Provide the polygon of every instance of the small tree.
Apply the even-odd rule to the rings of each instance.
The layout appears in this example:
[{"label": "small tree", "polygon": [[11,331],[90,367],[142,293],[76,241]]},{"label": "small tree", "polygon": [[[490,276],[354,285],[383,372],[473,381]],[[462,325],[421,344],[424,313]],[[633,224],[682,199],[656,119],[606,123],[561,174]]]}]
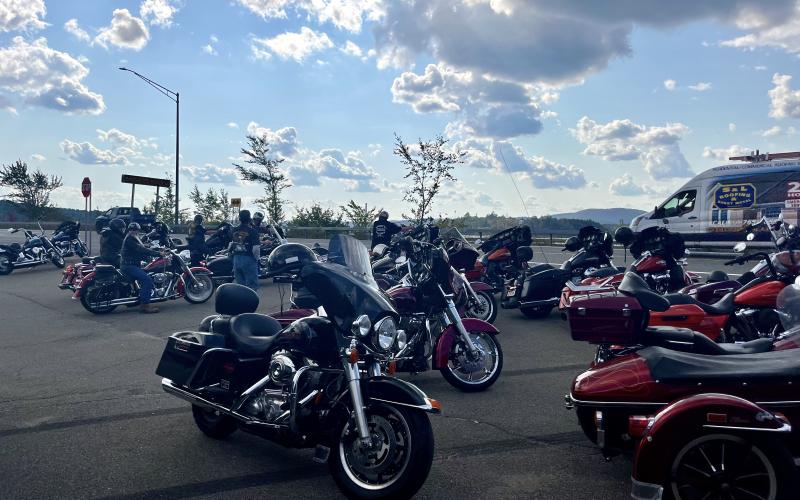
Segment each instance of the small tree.
[{"label": "small tree", "polygon": [[9,188],[12,192],[4,196],[19,203],[24,211],[36,221],[47,213],[53,207],[50,200],[52,192],[63,186],[62,178],[58,176],[45,174],[38,169],[28,173],[27,163],[18,160],[10,165],[3,165],[0,169],[0,185]]},{"label": "small tree", "polygon": [[354,226],[352,227],[361,228],[368,227],[375,219],[382,209],[375,206],[371,208],[365,203],[363,207],[361,206],[351,199],[347,204],[341,207],[342,215]]},{"label": "small tree", "polygon": [[260,137],[252,135],[247,135],[248,144],[246,148],[242,148],[240,152],[246,156],[245,163],[256,167],[250,167],[233,163],[243,180],[264,184],[265,196],[255,200],[257,205],[265,210],[270,220],[274,223],[280,223],[285,220],[284,201],[281,197],[281,192],[292,185],[279,166],[284,160],[269,156],[269,144],[264,136]]},{"label": "small tree", "polygon": [[325,209],[318,203],[314,203],[308,208],[299,207],[295,216],[290,222],[291,225],[297,227],[343,227],[344,225],[341,215],[338,215],[334,209]]},{"label": "small tree", "polygon": [[193,189],[188,196],[195,206],[196,212],[202,216],[206,222],[221,222],[227,219],[229,203],[228,193],[222,187],[217,191],[212,188],[210,188],[203,194],[195,184]]},{"label": "small tree", "polygon": [[413,212],[410,216],[404,215],[404,217],[412,220],[417,224],[422,223],[430,214],[433,202],[440,190],[443,182],[456,180],[452,173],[456,165],[463,163],[466,152],[450,152],[445,147],[448,141],[441,135],[437,135],[432,141],[418,141],[418,151],[414,151],[409,145],[405,144],[399,136],[395,133],[395,143],[394,154],[400,157],[401,163],[405,166],[406,172],[404,178],[411,180],[411,184],[405,189],[403,200],[411,203]]}]

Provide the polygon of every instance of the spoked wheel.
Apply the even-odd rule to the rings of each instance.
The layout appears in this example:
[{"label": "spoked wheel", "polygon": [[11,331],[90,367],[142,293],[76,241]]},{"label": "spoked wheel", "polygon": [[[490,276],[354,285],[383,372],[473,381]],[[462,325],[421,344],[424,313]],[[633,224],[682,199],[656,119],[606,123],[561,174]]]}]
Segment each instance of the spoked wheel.
[{"label": "spoked wheel", "polygon": [[93,283],[82,291],[80,298],[81,303],[85,309],[94,314],[106,314],[111,312],[117,307],[114,305],[110,305],[107,303],[118,298],[116,285],[97,285]]},{"label": "spoked wheel", "polygon": [[479,319],[491,323],[493,323],[497,316],[497,301],[495,295],[488,291],[478,291],[476,295],[477,300],[473,302],[466,312],[467,317]]},{"label": "spoked wheel", "polygon": [[184,298],[189,302],[194,304],[206,302],[213,294],[214,290],[214,284],[211,276],[205,273],[195,273],[194,276],[195,280],[187,279],[185,285],[185,291]]},{"label": "spoked wheel", "polygon": [[403,407],[396,407],[378,403],[370,405],[365,411],[371,439],[370,445],[363,444],[351,419],[345,420],[337,443],[331,451],[329,465],[333,478],[344,494],[350,498],[380,499],[384,498],[403,499],[412,497],[425,482],[431,467],[434,447],[434,440],[429,419],[424,412]]},{"label": "spoked wheel", "polygon": [[225,439],[238,429],[238,425],[235,419],[229,416],[221,414],[215,410],[201,407],[196,405],[192,405],[192,411],[193,417],[197,426],[203,433],[212,438],[217,439]]},{"label": "spoked wheel", "polygon": [[440,369],[443,376],[451,385],[465,392],[475,392],[482,391],[493,385],[500,375],[503,363],[503,356],[501,347],[495,336],[484,332],[469,332],[470,337],[478,352],[470,353],[468,347],[460,337],[454,341],[449,354],[448,364]]},{"label": "spoked wheel", "polygon": [[700,437],[691,441],[682,448],[673,461],[670,473],[670,483],[667,488],[676,500],[718,500],[741,499],[782,500],[789,497],[792,463],[788,453],[777,453],[776,447],[748,441],[738,436],[723,434],[714,434]]},{"label": "spoked wheel", "polygon": [[51,262],[57,267],[60,268],[64,268],[65,266],[65,262],[64,258],[60,252],[54,249],[51,253],[50,258]]},{"label": "spoked wheel", "polygon": [[0,254],[0,275],[6,275],[10,274],[13,270],[13,265],[10,258],[4,254]]}]

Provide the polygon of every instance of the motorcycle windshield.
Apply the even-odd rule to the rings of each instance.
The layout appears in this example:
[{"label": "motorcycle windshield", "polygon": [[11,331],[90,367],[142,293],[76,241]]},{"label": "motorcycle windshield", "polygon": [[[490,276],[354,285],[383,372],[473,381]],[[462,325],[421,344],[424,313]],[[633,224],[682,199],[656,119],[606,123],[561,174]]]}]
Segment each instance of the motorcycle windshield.
[{"label": "motorcycle windshield", "polygon": [[779,294],[776,300],[776,309],[785,335],[800,333],[800,277],[794,283],[785,287]]},{"label": "motorcycle windshield", "polygon": [[362,243],[353,237],[345,235],[336,235],[329,241],[328,250],[327,262],[345,267],[355,278],[377,289],[378,287],[372,275],[372,264],[371,264],[368,251]]}]

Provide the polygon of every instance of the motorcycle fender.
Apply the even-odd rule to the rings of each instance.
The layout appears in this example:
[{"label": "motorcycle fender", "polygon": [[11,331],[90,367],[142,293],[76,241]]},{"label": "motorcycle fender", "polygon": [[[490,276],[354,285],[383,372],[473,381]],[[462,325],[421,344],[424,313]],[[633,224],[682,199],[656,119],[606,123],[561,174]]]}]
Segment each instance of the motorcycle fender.
[{"label": "motorcycle fender", "polygon": [[95,276],[95,272],[93,271],[81,279],[80,286],[76,288],[74,293],[72,297],[74,299],[80,299],[82,293],[85,288],[87,288],[90,283],[94,281]]},{"label": "motorcycle fender", "polygon": [[[436,346],[433,359],[434,369],[438,369],[447,366],[450,351],[454,342],[460,335],[458,330],[455,325],[449,325],[439,337]],[[491,335],[496,335],[500,333],[498,329],[493,325],[482,320],[471,318],[463,318],[462,322],[465,328],[469,332],[478,332],[487,333]]]},{"label": "motorcycle fender", "polygon": [[[189,277],[189,272],[184,272],[176,286],[176,290],[179,295],[183,295],[185,288],[185,284]],[[209,275],[213,277],[213,273],[204,267],[190,267],[191,273],[196,274],[200,274],[204,273]]]},{"label": "motorcycle fender", "polygon": [[637,447],[634,459],[633,479],[643,483],[662,484],[666,482],[672,461],[680,449],[699,434],[730,433],[747,435],[770,434],[787,434],[791,432],[791,425],[782,418],[775,415],[752,402],[732,395],[713,393],[705,393],[692,396],[678,401],[666,407],[651,419],[644,434]]},{"label": "motorcycle fender", "polygon": [[491,286],[486,283],[479,281],[470,281],[470,285],[475,292],[484,291],[490,292],[494,292],[497,290]]},{"label": "motorcycle fender", "polygon": [[378,401],[392,405],[406,406],[430,413],[440,413],[441,407],[438,402],[430,398],[421,390],[414,385],[403,380],[392,377],[382,376],[368,378],[362,381],[362,389],[365,401]]}]

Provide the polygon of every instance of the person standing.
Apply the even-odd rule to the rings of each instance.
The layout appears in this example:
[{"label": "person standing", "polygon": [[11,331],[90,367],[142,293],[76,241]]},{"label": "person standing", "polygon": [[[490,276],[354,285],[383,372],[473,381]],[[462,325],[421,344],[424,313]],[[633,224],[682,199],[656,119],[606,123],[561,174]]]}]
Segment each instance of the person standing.
[{"label": "person standing", "polygon": [[205,237],[206,229],[203,225],[203,216],[199,214],[194,216],[193,224],[190,226],[187,239],[190,254],[191,264],[193,266],[199,266],[206,251]]},{"label": "person standing", "polygon": [[252,224],[251,213],[247,210],[242,210],[239,214],[239,218],[240,224],[233,230],[230,252],[233,258],[234,282],[248,287],[254,290],[258,289],[258,260],[260,256],[260,245],[258,232]]},{"label": "person standing", "polygon": [[373,248],[379,244],[384,244],[389,245],[393,236],[402,230],[397,224],[393,223],[388,220],[389,215],[387,211],[381,211],[377,220],[373,223],[371,248]]},{"label": "person standing", "polygon": [[151,298],[154,285],[152,278],[141,267],[141,262],[146,258],[151,256],[156,257],[164,254],[158,251],[147,248],[140,240],[139,235],[141,228],[138,223],[132,222],[127,227],[128,232],[123,241],[121,253],[121,270],[124,274],[138,282],[140,287],[139,297],[140,313],[158,313],[158,308],[150,303]]}]

